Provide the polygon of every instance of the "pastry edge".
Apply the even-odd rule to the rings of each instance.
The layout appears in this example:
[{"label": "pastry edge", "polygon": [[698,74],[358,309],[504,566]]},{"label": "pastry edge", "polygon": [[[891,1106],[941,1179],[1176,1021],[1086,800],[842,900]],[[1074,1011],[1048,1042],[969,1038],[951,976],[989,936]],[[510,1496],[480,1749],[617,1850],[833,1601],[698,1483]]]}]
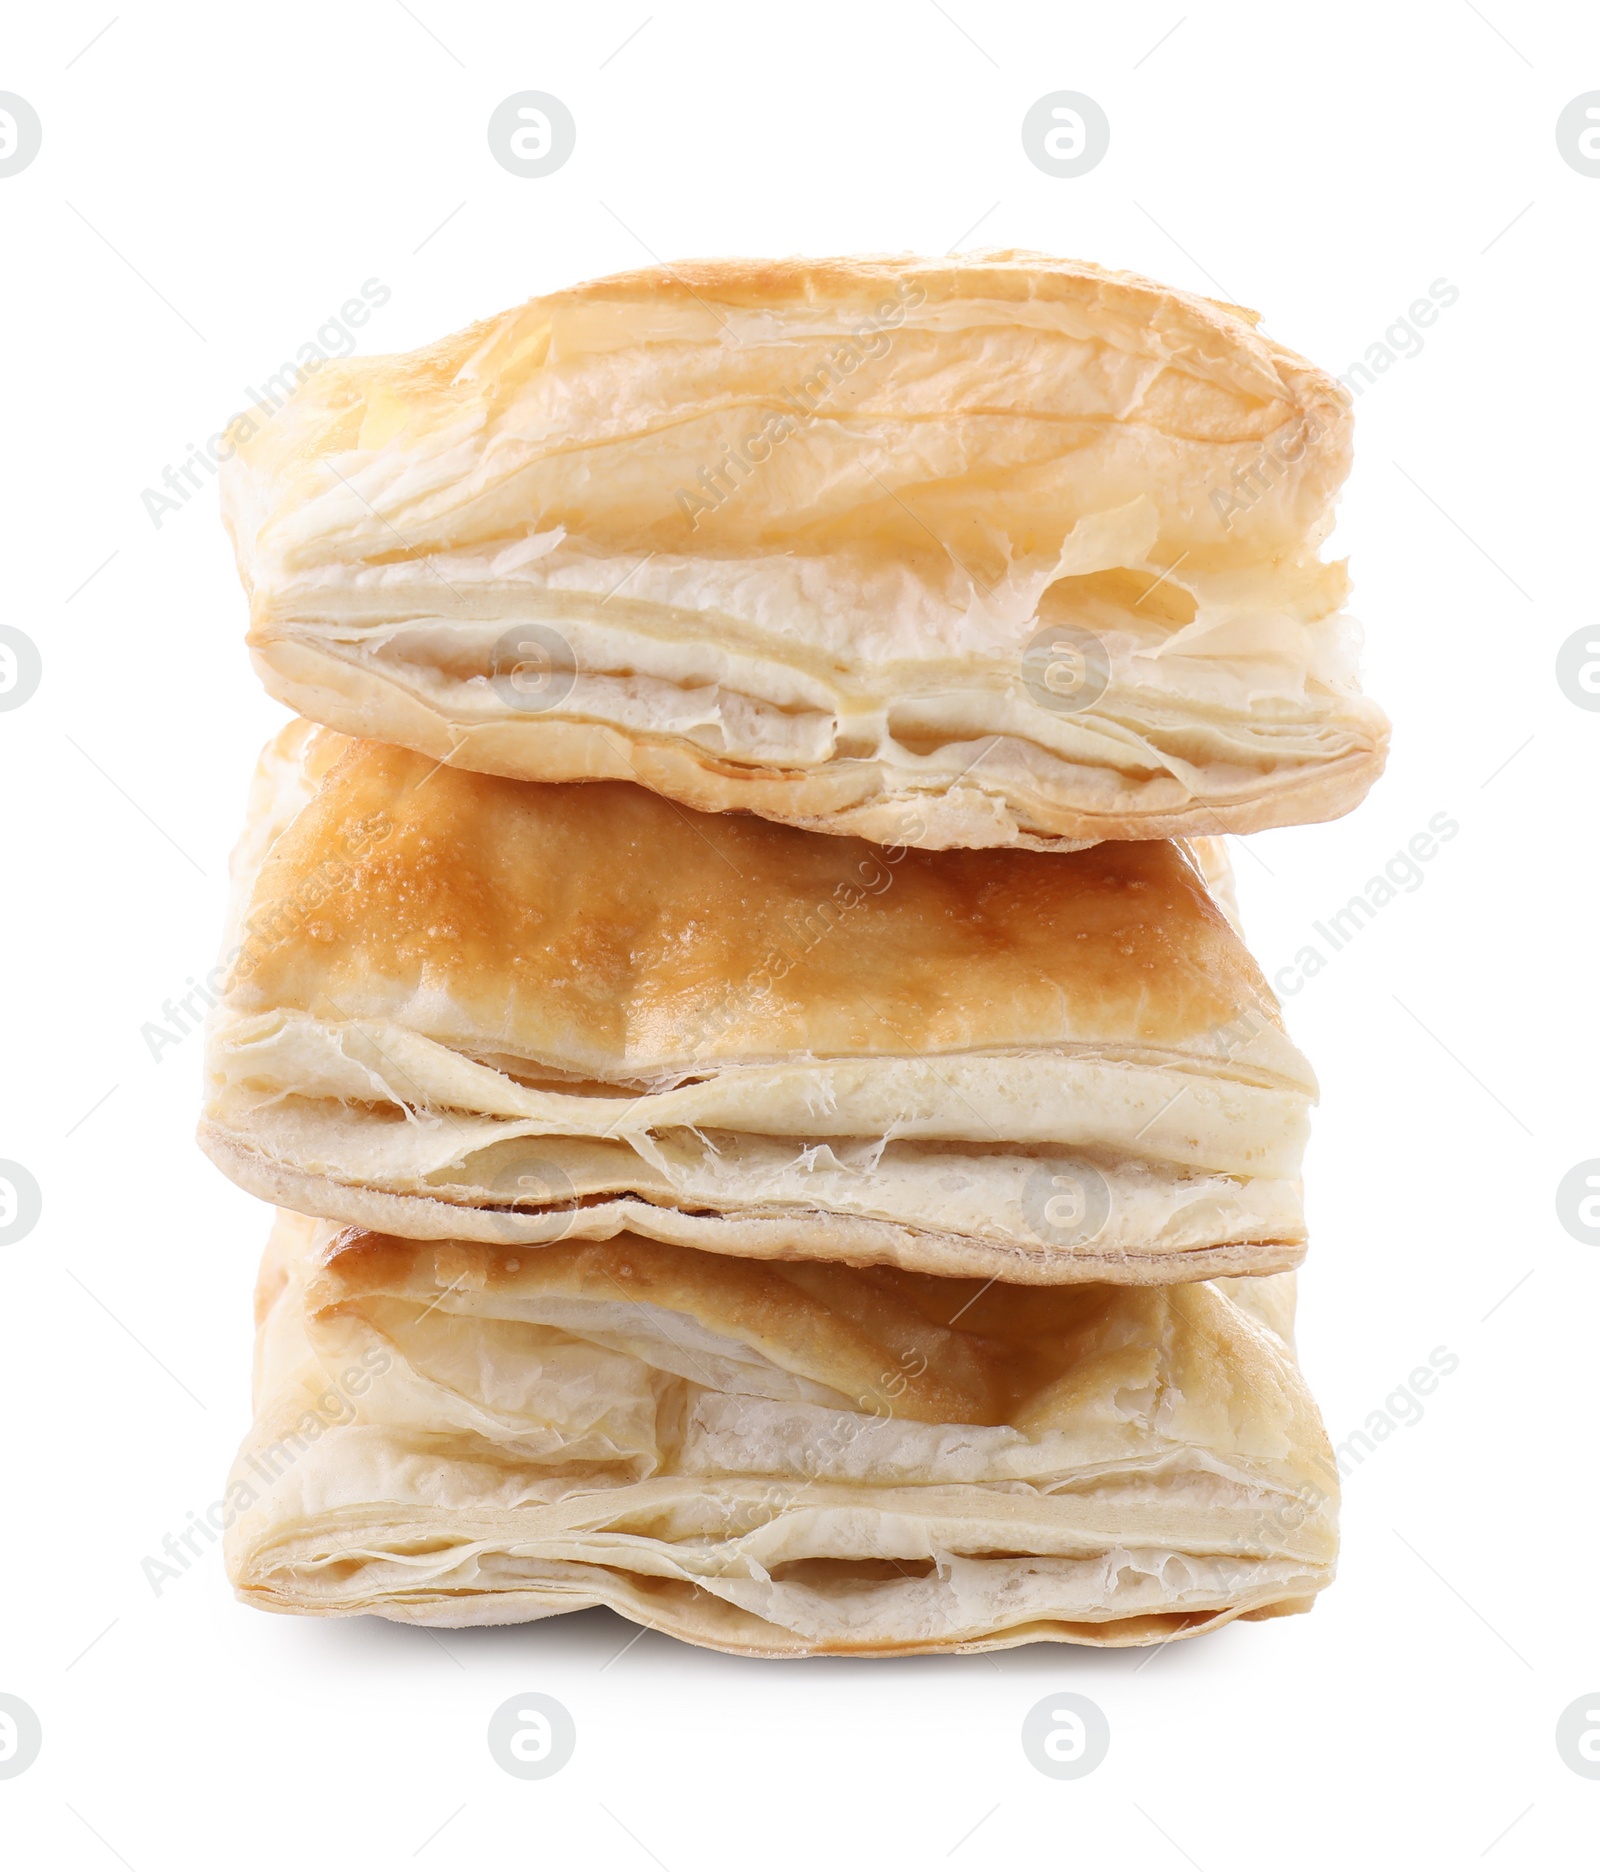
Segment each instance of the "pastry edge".
[{"label": "pastry edge", "polygon": [[[1008,792],[994,790],[989,776],[956,776],[943,792],[893,786],[893,773],[871,760],[780,777],[770,772],[739,772],[680,743],[642,739],[612,725],[511,720],[466,726],[378,671],[360,668],[303,638],[274,637],[251,642],[252,662],[269,694],[290,709],[352,737],[399,745],[446,764],[506,778],[561,783],[591,780],[630,780],[694,810],[708,813],[747,812],[807,830],[923,849],[1009,847],[1062,853],[1109,840],[1147,840],[1258,831],[1337,820],[1358,806],[1383,771],[1387,755],[1386,733],[1368,750],[1311,767],[1293,779],[1268,783],[1253,797],[1216,806],[1195,800],[1185,808],[1140,814],[1057,805],[1040,814]],[[1028,818],[1054,818],[1051,829],[1030,832],[1016,822],[1019,806]],[[918,819],[935,812],[939,823],[916,834]]]},{"label": "pastry edge", "polygon": [[744,1259],[830,1261],[859,1266],[893,1266],[913,1272],[1044,1286],[1097,1282],[1113,1285],[1161,1285],[1286,1272],[1303,1262],[1307,1243],[1279,1241],[1096,1256],[1079,1250],[1028,1250],[862,1218],[829,1215],[821,1219],[707,1216],[633,1200],[607,1202],[553,1216],[484,1209],[349,1185],[275,1162],[207,1119],[196,1133],[201,1147],[222,1172],[249,1193],[294,1212],[414,1240],[459,1240],[523,1246],[576,1238],[605,1239],[627,1232]]}]

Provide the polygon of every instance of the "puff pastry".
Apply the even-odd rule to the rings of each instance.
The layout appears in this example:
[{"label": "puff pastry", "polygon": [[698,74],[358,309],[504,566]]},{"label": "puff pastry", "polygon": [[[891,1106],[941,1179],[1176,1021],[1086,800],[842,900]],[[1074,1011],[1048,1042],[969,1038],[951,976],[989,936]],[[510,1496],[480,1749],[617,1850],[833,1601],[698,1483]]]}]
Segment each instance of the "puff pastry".
[{"label": "puff pastry", "polygon": [[1388,723],[1360,693],[1344,566],[1318,559],[1350,453],[1348,401],[1330,378],[1255,328],[1256,314],[1095,266],[1026,252],[969,258],[695,262],[619,276],[542,297],[410,356],[328,361],[258,433],[246,418],[222,480],[224,511],[250,601],[250,648],[270,692],[317,721],[489,773],[548,780],[630,778],[701,810],[743,809],[791,824],[902,845],[1070,847],[1094,840],[1246,831],[1336,817],[1359,801],[1383,764]]},{"label": "puff pastry", "polygon": [[1337,1481],[1325,1434],[1288,1346],[1266,1319],[1292,1309],[1292,1274],[1219,1286],[1023,1288],[832,1265],[741,1262],[628,1236],[515,1251],[457,1242],[423,1244],[281,1216],[262,1274],[256,1418],[228,1482],[227,1562],[240,1597],[269,1611],[384,1617],[439,1627],[507,1623],[600,1604],[686,1641],[758,1656],[979,1650],[1049,1639],[1124,1646],[1186,1636],[1227,1622],[1304,1610],[1334,1575]]},{"label": "puff pastry", "polygon": [[631,1232],[735,1256],[833,1259],[1019,1282],[1188,1280],[1293,1267],[1305,1252],[1299,1168],[1315,1084],[1260,973],[1181,843],[1105,843],[1078,854],[888,849],[742,816],[698,815],[626,782],[557,786],[471,774],[386,745],[352,741],[300,723],[285,731],[263,762],[240,855],[230,974],[209,1033],[203,1146],[247,1190],[296,1210],[411,1237],[530,1243]]}]

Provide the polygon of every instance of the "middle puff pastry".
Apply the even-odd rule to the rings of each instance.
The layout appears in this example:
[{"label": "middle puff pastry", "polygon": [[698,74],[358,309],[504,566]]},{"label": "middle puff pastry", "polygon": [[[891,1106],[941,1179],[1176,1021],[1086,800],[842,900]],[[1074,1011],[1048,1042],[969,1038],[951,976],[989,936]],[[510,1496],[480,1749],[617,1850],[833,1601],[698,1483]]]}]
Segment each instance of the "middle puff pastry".
[{"label": "middle puff pastry", "polygon": [[1022,1283],[1166,1282],[1281,1271],[1304,1254],[1300,1165],[1315,1084],[1258,969],[1182,843],[1104,843],[1079,854],[889,849],[740,816],[698,815],[627,782],[551,785],[483,776],[295,723],[265,755],[238,856],[229,976],[209,1034],[203,1146],[246,1189],[297,1211],[409,1237],[511,1244],[634,1234],[729,1255],[838,1261]]}]

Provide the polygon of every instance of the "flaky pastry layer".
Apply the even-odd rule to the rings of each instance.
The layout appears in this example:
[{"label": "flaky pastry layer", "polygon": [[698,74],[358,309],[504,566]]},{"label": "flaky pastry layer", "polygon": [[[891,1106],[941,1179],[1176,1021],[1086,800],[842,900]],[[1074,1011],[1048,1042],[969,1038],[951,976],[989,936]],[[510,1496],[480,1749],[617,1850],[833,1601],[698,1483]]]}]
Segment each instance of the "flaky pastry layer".
[{"label": "flaky pastry layer", "polygon": [[1169,843],[1105,844],[1080,854],[891,851],[748,819],[695,818],[644,789],[612,785],[555,787],[477,776],[295,726],[265,756],[240,857],[227,987],[208,1034],[204,1147],[242,1185],[280,1205],[410,1237],[534,1242],[634,1233],[749,1258],[814,1256],[1024,1282],[1191,1279],[1292,1267],[1305,1248],[1299,1174],[1314,1080],[1282,1028],[1275,1001],[1189,852]]},{"label": "flaky pastry layer", "polygon": [[1334,817],[1356,804],[1383,766],[1388,723],[1361,692],[1343,568],[1317,558],[1351,452],[1348,403],[1333,380],[1255,329],[1255,314],[1085,264],[1018,252],[936,261],[701,262],[625,275],[543,297],[410,356],[327,362],[259,432],[247,418],[223,478],[224,511],[251,606],[250,647],[267,688],[298,711],[344,731],[511,778],[635,780],[702,811],[736,810],[887,844],[1068,849],[1092,840],[1238,832]]},{"label": "flaky pastry layer", "polygon": [[514,1622],[599,1603],[688,1641],[761,1656],[971,1650],[1043,1640],[1140,1645],[1304,1607],[1333,1576],[1337,1482],[1325,1435],[1286,1341],[1293,1276],[1216,1287],[1027,1289],[801,1262],[754,1265],[632,1238],[525,1250],[411,1242],[281,1216],[262,1272],[255,1422],[227,1487],[229,1573],[243,1599],[269,1610],[388,1618],[445,1626]]}]

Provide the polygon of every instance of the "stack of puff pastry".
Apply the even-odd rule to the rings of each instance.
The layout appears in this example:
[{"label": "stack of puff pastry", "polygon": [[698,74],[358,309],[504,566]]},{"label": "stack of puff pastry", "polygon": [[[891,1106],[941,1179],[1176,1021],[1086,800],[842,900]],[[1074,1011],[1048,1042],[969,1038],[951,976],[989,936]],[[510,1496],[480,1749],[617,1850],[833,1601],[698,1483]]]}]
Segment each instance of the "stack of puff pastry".
[{"label": "stack of puff pastry", "polygon": [[210,1028],[201,1144],[231,1178],[278,1208],[259,1283],[255,1419],[229,1483],[228,1566],[241,1597],[266,1609],[456,1625],[514,1622],[599,1603],[676,1637],[749,1655],[895,1654],[1061,1641],[1137,1645],[1308,1608],[1334,1572],[1336,1475],[1293,1349],[1294,1269],[1306,1249],[1299,1172],[1315,1082],[1239,932],[1221,835],[1346,812],[1382,767],[1387,723],[1359,691],[1343,569],[1318,557],[1350,450],[1338,389],[1236,309],[1088,265],[1011,252],[960,259],[696,263],[613,278],[540,299],[409,357],[329,362],[231,462],[223,488],[263,682],[297,714],[262,757],[235,863],[225,991]]}]

